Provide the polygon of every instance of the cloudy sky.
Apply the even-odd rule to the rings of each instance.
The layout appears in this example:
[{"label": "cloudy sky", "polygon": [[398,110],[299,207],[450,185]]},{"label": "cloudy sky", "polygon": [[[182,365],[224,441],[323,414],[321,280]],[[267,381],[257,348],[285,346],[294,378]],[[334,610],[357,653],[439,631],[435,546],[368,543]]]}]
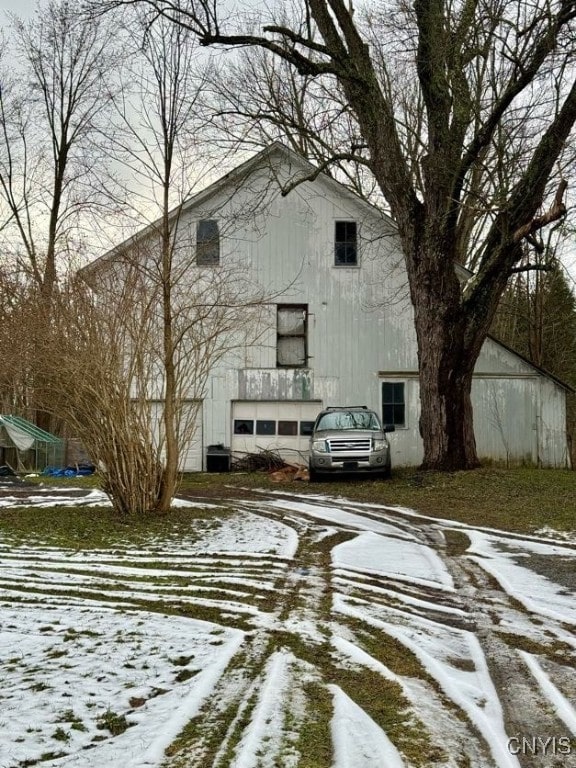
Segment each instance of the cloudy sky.
[{"label": "cloudy sky", "polygon": [[30,16],[33,12],[36,5],[36,0],[0,0],[0,9],[3,15],[5,11],[14,12],[21,16]]}]

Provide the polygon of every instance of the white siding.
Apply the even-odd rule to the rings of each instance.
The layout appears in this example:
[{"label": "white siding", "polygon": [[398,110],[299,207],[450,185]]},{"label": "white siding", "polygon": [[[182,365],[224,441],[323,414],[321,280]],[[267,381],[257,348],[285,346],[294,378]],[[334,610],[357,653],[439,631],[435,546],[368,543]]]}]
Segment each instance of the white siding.
[{"label": "white siding", "polygon": [[[196,222],[201,219],[216,219],[220,229],[222,267],[236,264],[245,271],[247,281],[257,283],[270,299],[263,313],[260,341],[225,357],[209,378],[203,411],[203,444],[240,445],[232,432],[233,415],[242,407],[276,409],[277,415],[300,407],[300,401],[315,402],[314,408],[329,405],[364,404],[381,412],[381,381],[385,378],[405,381],[407,425],[390,436],[394,464],[419,464],[423,451],[418,431],[419,389],[417,378],[417,353],[412,311],[398,240],[389,220],[326,177],[320,176],[312,183],[306,181],[283,198],[277,183],[304,171],[301,163],[288,152],[276,148],[268,158],[269,166],[254,170],[248,178],[224,183],[201,195],[183,211],[181,222],[183,253],[194,247]],[[478,362],[473,392],[478,448],[481,456],[511,462],[529,461],[562,467],[566,462],[565,415],[565,392],[556,382],[541,375],[536,369],[492,340],[487,341]],[[277,369],[277,304],[308,305],[308,365],[302,368]],[[350,220],[358,223],[359,249],[358,266],[334,267],[334,229],[336,220]]]},{"label": "white siding", "polygon": [[[182,429],[186,431],[188,438],[185,442],[184,449],[180,457],[180,464],[179,468],[181,472],[194,472],[202,470],[202,446],[203,442],[202,429],[202,403],[191,402],[183,404],[184,416],[181,423]],[[160,456],[163,461],[165,457],[165,447],[164,430],[162,422],[163,402],[151,402],[151,421],[155,445],[160,449]]]}]

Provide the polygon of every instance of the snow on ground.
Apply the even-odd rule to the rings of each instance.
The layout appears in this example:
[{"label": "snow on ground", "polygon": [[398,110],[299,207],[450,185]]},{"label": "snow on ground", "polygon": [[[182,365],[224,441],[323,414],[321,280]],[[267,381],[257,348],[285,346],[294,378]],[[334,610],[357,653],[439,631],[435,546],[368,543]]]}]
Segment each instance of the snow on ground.
[{"label": "snow on ground", "polygon": [[335,610],[355,618],[363,618],[399,641],[419,659],[426,671],[436,680],[448,697],[466,713],[492,748],[496,764],[502,768],[518,768],[519,764],[516,758],[506,751],[506,736],[502,710],[497,692],[492,682],[485,657],[476,637],[470,632],[447,627],[427,620],[404,617],[401,622],[382,621],[364,613],[361,607],[352,607],[338,595],[335,599]]},{"label": "snow on ground", "polygon": [[[156,765],[165,748],[194,714],[242,642],[243,631],[188,619],[114,610],[103,607],[51,606],[28,605],[1,609],[0,648],[3,686],[0,695],[0,766],[10,766],[57,752],[71,753],[70,758],[58,760],[58,765],[78,765],[78,755],[83,749],[82,766]],[[139,758],[131,763],[127,758],[133,755]]]},{"label": "snow on ground", "polygon": [[[250,768],[258,763],[263,766],[273,768],[275,747],[270,743],[274,735],[279,736],[282,731],[284,717],[283,704],[291,680],[290,665],[293,659],[291,654],[284,650],[271,654],[265,669],[259,690],[258,700],[254,708],[252,717],[239,744],[236,755],[235,768]],[[259,762],[263,743],[267,743],[267,752],[263,755],[264,760]]]},{"label": "snow on ground", "polygon": [[417,584],[454,590],[453,581],[445,565],[434,550],[416,542],[387,538],[369,531],[335,547],[332,552],[333,563],[338,567],[370,574],[376,574],[402,580],[410,581]]},{"label": "snow on ground", "polygon": [[299,501],[283,500],[269,502],[268,507],[294,511],[310,517],[325,520],[358,530],[364,530],[409,540],[413,538],[399,527],[368,518],[333,506],[326,506]]},{"label": "snow on ground", "polygon": [[[388,732],[378,707],[361,709],[339,670],[362,669],[400,685],[412,714],[435,741],[434,764],[440,768],[516,768],[520,763],[509,747],[505,692],[494,682],[484,642],[488,633],[513,624],[507,598],[515,598],[538,617],[532,628],[529,613],[522,617],[527,639],[546,637],[542,621],[553,621],[555,635],[576,647],[569,625],[576,624],[572,590],[529,567],[535,558],[570,562],[576,551],[559,543],[467,527],[472,546],[461,560],[492,574],[502,592],[484,597],[478,579],[462,584],[462,568],[455,571],[438,534],[444,524],[398,510],[319,496],[298,498],[270,494],[259,501],[228,501],[226,514],[205,504],[206,517],[194,517],[187,535],[180,529],[133,544],[128,537],[112,550],[64,550],[37,542],[15,547],[0,531],[0,768],[21,768],[37,759],[48,768],[170,768],[164,753],[191,718],[219,718],[229,696],[241,703],[224,733],[219,757],[231,768],[296,767],[299,714],[290,709],[294,701],[306,701],[306,678],[324,684],[334,708],[325,726],[332,739],[332,768],[409,768],[412,764]],[[550,735],[576,735],[576,713],[568,693],[576,688],[574,667],[555,656],[553,680],[546,657],[518,649],[517,656],[540,706],[537,714],[526,701],[515,716],[529,736],[537,715],[550,717]],[[4,509],[30,503],[48,504],[98,504],[99,492],[39,492],[23,498],[3,499]],[[187,768],[205,765],[200,741],[184,758]],[[328,537],[343,531],[351,538],[333,547],[330,562],[323,550]],[[234,671],[232,663],[242,651],[256,666]],[[408,674],[394,648],[399,646],[413,659]],[[381,657],[372,656],[362,638],[368,633]],[[326,640],[334,653],[329,675],[326,671]],[[486,620],[476,631],[468,612],[472,595],[475,622]]]},{"label": "snow on ground", "polygon": [[576,569],[576,550],[552,544],[513,540],[497,536],[491,536],[479,531],[467,532],[472,542],[467,555],[473,558],[476,563],[497,579],[506,593],[520,601],[528,610],[545,617],[576,625],[576,604],[573,598],[573,593],[552,580],[516,562],[525,558],[528,564],[530,554],[537,554],[551,559],[552,565],[555,558],[570,558],[573,562],[573,568]]},{"label": "snow on ground", "polygon": [[332,722],[332,736],[334,747],[334,759],[333,768],[350,768],[354,766],[365,766],[365,768],[404,768],[405,765],[398,751],[379,726],[352,700],[337,686],[330,684],[329,688],[333,694],[334,700],[334,716]]},{"label": "snow on ground", "polygon": [[564,723],[567,727],[572,735],[576,737],[576,711],[572,705],[553,683],[544,671],[535,656],[521,650],[521,655],[543,692],[554,707],[558,716]]}]

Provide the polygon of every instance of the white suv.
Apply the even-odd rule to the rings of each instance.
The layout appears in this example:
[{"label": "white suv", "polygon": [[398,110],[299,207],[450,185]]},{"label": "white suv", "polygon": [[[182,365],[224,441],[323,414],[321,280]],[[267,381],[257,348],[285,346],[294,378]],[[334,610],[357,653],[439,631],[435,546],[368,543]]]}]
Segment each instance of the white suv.
[{"label": "white suv", "polygon": [[321,476],[350,473],[363,473],[389,477],[391,469],[390,448],[386,433],[394,431],[394,426],[383,427],[377,413],[364,406],[327,407],[317,417],[310,440],[309,465],[309,475],[312,482],[319,480]]}]

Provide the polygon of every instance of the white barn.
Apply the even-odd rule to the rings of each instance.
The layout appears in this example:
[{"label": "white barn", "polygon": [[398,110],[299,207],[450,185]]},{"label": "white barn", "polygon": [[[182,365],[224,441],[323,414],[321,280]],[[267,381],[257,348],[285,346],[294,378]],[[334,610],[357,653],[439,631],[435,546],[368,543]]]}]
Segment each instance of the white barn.
[{"label": "white barn", "polygon": [[[390,437],[393,466],[420,464],[423,446],[419,433],[419,391],[416,342],[403,262],[393,221],[324,173],[298,185],[283,197],[281,187],[314,171],[308,162],[278,143],[273,145],[189,200],[181,210],[178,231],[186,241],[199,270],[218,270],[235,260],[274,297],[264,307],[263,329],[258,342],[227,355],[211,373],[198,412],[196,436],[185,452],[182,470],[195,472],[206,467],[206,446],[221,444],[239,454],[269,448],[283,451],[290,458],[306,461],[307,437],[316,414],[327,405],[364,404],[376,410],[397,429]],[[558,467],[567,466],[565,385],[493,339],[488,338],[476,367],[473,388],[474,422],[480,459]],[[87,267],[86,272],[105,266],[150,230],[146,230]]]}]

